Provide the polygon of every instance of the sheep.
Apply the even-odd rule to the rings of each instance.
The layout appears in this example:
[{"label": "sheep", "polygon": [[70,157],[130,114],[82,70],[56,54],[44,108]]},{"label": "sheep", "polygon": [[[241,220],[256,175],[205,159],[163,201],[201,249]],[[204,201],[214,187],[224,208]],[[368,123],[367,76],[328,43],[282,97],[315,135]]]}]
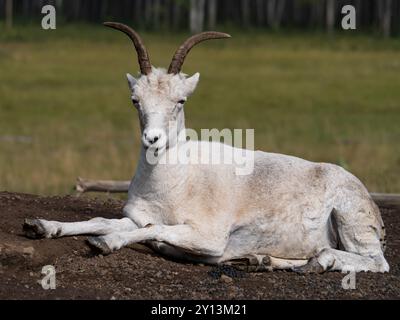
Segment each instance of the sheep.
[{"label": "sheep", "polygon": [[[132,101],[138,112],[141,131],[141,150],[137,169],[129,187],[128,198],[123,210],[124,217],[120,219],[95,218],[88,221],[67,223],[37,219],[26,219],[23,228],[29,238],[53,238],[84,234],[92,235],[88,238],[89,245],[103,253],[107,254],[134,243],[144,243],[163,255],[204,264],[228,264],[247,271],[270,271],[278,269],[287,269],[299,272],[315,272],[352,270],[356,271],[389,272],[389,266],[384,257],[385,239],[384,225],[378,208],[361,182],[349,172],[334,164],[312,162],[288,155],[241,149],[217,142],[195,141],[173,138],[185,134],[184,106],[188,97],[194,92],[199,80],[199,72],[189,77],[180,71],[186,56],[193,46],[204,40],[230,38],[228,34],[217,32],[204,32],[190,37],[177,49],[168,70],[151,66],[148,53],[139,35],[127,25],[106,21],[105,26],[124,32],[132,41],[137,52],[141,75],[137,78],[127,74]],[[219,157],[222,153],[243,154],[254,163],[251,172],[243,175],[237,174],[237,163],[204,164],[160,161],[180,148],[197,146],[192,157],[200,157],[202,153],[216,152]],[[150,162],[150,154],[156,161]]]}]

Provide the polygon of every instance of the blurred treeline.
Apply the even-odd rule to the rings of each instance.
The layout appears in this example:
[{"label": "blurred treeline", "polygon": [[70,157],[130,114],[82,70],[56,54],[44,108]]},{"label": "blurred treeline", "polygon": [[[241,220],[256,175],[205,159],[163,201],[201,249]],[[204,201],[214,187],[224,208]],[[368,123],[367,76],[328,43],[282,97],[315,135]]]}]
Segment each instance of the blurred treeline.
[{"label": "blurred treeline", "polygon": [[400,34],[400,1],[396,0],[232,0],[66,0],[0,0],[0,19],[5,19],[8,28],[17,23],[36,21],[41,14],[41,8],[48,3],[56,6],[58,22],[98,22],[110,19],[124,21],[139,29],[158,30],[188,30],[196,32],[206,29],[214,29],[218,25],[227,25],[243,29],[263,28],[278,29],[316,29],[325,30],[330,33],[341,28],[342,9],[343,5],[353,5],[356,9],[357,29],[366,32],[372,32],[386,36]]}]

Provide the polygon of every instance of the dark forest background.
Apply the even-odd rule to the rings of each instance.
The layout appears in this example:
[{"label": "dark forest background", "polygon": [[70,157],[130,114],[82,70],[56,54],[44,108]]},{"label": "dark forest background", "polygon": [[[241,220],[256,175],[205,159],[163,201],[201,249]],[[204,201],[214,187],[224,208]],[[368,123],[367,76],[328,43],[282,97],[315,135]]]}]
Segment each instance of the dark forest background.
[{"label": "dark forest background", "polygon": [[[0,190],[55,195],[70,193],[76,178],[126,180],[132,178],[140,153],[140,128],[125,78],[127,71],[135,75],[138,70],[136,55],[129,40],[124,36],[100,25],[104,21],[120,21],[137,29],[145,42],[154,66],[165,67],[169,65],[172,54],[190,33],[213,29],[230,33],[233,38],[222,41],[211,41],[197,46],[186,59],[183,72],[190,74],[201,72],[201,80],[197,89],[186,105],[186,125],[200,133],[202,128],[253,128],[255,132],[255,149],[288,154],[314,161],[335,163],[355,174],[374,192],[400,193],[400,0],[0,0]],[[57,30],[42,30],[43,5],[52,4],[57,8]],[[356,10],[356,30],[341,31],[342,7],[351,4]]]},{"label": "dark forest background", "polygon": [[206,29],[213,29],[218,25],[228,25],[243,29],[261,28],[280,29],[300,29],[311,30],[316,29],[325,30],[329,33],[340,28],[341,8],[345,5],[350,4],[356,8],[357,18],[357,29],[366,32],[371,32],[388,37],[400,34],[399,18],[400,14],[400,1],[396,0],[0,0],[0,19],[6,19],[6,26],[10,27],[14,24],[31,22],[40,17],[42,5],[51,4],[56,7],[58,22],[98,22],[111,19],[127,22],[135,28],[158,31],[163,30],[188,30],[196,32]]}]

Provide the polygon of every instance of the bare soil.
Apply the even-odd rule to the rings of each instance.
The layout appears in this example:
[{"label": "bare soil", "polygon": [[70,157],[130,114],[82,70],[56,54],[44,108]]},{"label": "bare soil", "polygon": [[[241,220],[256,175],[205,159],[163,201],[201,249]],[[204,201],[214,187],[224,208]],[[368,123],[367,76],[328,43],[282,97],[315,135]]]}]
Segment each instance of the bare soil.
[{"label": "bare soil", "polygon": [[[120,217],[123,201],[70,196],[58,197],[42,197],[31,195],[0,192],[0,299],[360,299],[400,299],[400,210],[382,209],[382,214],[387,230],[387,246],[386,256],[391,267],[390,273],[384,274],[362,273],[356,275],[356,290],[344,290],[341,285],[344,274],[336,272],[305,275],[285,271],[258,273],[244,273],[228,267],[219,267],[196,265],[169,260],[139,247],[126,248],[107,256],[98,255],[91,250],[85,242],[86,236],[70,237],[55,239],[29,240],[22,235],[22,225],[24,218],[39,218],[64,221],[79,221],[99,216],[108,218]],[[56,269],[56,290],[44,290],[39,283],[43,276],[40,271],[44,265],[53,265]]]}]

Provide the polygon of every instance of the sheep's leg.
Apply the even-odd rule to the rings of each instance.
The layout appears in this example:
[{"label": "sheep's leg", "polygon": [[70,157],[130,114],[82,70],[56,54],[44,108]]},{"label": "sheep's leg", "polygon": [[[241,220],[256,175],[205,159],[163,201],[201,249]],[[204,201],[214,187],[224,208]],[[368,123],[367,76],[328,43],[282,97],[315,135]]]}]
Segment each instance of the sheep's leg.
[{"label": "sheep's leg", "polygon": [[88,238],[89,244],[101,250],[105,254],[110,253],[123,247],[134,243],[152,241],[160,241],[197,256],[212,257],[217,257],[222,256],[226,243],[223,236],[220,238],[210,238],[203,235],[189,225],[176,225],[172,226],[164,225],[150,225],[150,226],[126,232],[117,232],[97,237],[92,237]]},{"label": "sheep's leg", "polygon": [[250,272],[273,271],[270,267],[270,260],[269,256],[263,255],[249,254],[242,257],[234,258],[219,263],[232,266],[240,270]]},{"label": "sheep's leg", "polygon": [[375,256],[363,256],[359,254],[329,248],[324,250],[316,257],[311,259],[308,264],[304,266],[306,272],[320,271],[324,271],[328,270],[333,271],[350,271],[359,272],[363,271],[380,272],[389,272],[389,267],[383,255],[379,254]]},{"label": "sheep's leg", "polygon": [[[381,272],[389,272],[389,266],[384,257],[383,252],[385,245],[385,235],[383,222],[380,215],[379,209],[370,197],[365,189],[357,182],[353,183],[348,190],[357,190],[346,194],[346,189],[339,190],[337,204],[332,212],[332,215],[340,241],[340,246],[344,251],[331,248],[324,248],[303,267],[299,268],[298,271],[303,272],[321,272],[329,270],[344,271],[354,270],[356,272],[364,271]],[[358,190],[353,187],[359,185]]]},{"label": "sheep's leg", "polygon": [[310,259],[306,265],[295,269],[295,271],[302,273],[320,273],[328,270],[331,271],[350,271],[359,272],[363,271],[380,272],[389,272],[389,267],[385,259],[381,253],[375,256],[363,256],[359,254],[339,250],[335,249],[329,248],[323,250],[315,257]]},{"label": "sheep's leg", "polygon": [[55,238],[65,236],[80,235],[84,234],[101,235],[117,232],[131,231],[137,229],[136,225],[130,218],[114,219],[107,219],[99,217],[87,221],[77,222],[65,222],[51,221],[40,219],[26,219],[23,228],[25,235],[30,238]]},{"label": "sheep's leg", "polygon": [[301,260],[285,259],[262,255],[247,255],[243,257],[228,260],[222,263],[231,265],[238,269],[250,272],[254,272],[278,270],[293,270],[300,273],[321,273],[328,270],[335,271],[351,271],[358,272],[362,271],[383,272],[388,271],[388,267],[386,262],[382,255],[372,256],[362,256],[358,254],[328,248],[323,250],[315,257],[314,257],[309,260]]},{"label": "sheep's leg", "polygon": [[287,259],[272,257],[270,257],[270,265],[273,270],[292,270],[307,264],[308,260],[306,259]]},{"label": "sheep's leg", "polygon": [[250,254],[243,257],[231,259],[222,263],[226,264],[231,265],[238,269],[248,272],[257,272],[279,270],[285,270],[287,269],[292,270],[298,267],[302,266],[306,264],[308,260],[296,259],[286,259],[278,258],[267,255]]}]

